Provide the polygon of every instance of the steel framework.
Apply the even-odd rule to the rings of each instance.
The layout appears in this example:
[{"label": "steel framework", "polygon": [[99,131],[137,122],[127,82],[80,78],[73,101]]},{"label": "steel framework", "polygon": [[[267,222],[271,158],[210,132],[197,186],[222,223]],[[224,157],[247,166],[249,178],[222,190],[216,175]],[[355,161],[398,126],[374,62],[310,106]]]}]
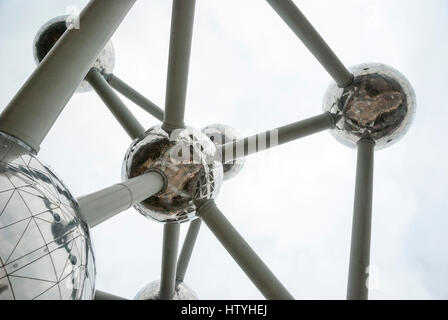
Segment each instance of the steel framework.
[{"label": "steel framework", "polygon": [[[144,133],[145,129],[127,108],[115,91],[119,92],[162,122],[162,127],[168,131],[184,127],[185,105],[195,7],[195,0],[173,0],[165,112],[113,74],[104,75],[91,66],[127,13],[134,4],[136,0],[91,0],[81,13],[79,30],[68,29],[0,115],[0,130],[20,140],[37,153],[41,143],[83,78],[90,84],[130,137],[135,139]],[[184,280],[197,236],[203,221],[260,291],[268,299],[294,299],[291,295],[217,207],[212,199],[196,201],[198,218],[191,222],[183,245],[178,256],[179,234],[179,224],[168,223],[164,225],[160,290],[158,299],[172,299],[175,292],[176,283]],[[356,179],[347,299],[368,299],[367,272],[369,264],[372,204],[373,171],[375,138],[365,137],[358,141]],[[153,171],[77,199],[81,217],[91,228],[136,204],[161,191],[165,184],[163,174]],[[300,138],[335,127],[339,116],[328,112],[250,137],[224,144],[220,149],[224,163]],[[292,0],[266,0],[269,4],[313,54],[331,76],[339,88],[348,88],[352,83],[355,77],[342,63],[296,6]],[[94,299],[122,299],[113,295],[97,290]]]}]

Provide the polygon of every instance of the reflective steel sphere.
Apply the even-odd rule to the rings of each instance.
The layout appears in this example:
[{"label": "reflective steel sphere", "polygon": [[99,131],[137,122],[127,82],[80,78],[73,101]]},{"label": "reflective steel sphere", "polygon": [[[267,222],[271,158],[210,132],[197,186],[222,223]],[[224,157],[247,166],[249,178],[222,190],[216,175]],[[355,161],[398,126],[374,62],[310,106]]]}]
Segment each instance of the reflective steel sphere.
[{"label": "reflective steel sphere", "polygon": [[135,177],[149,171],[155,170],[161,173],[165,178],[165,188],[159,193],[134,206],[140,213],[159,222],[172,223],[181,223],[196,218],[196,208],[193,200],[204,199],[215,199],[220,189],[223,178],[223,169],[218,157],[216,148],[212,141],[204,134],[192,128],[178,129],[168,133],[160,126],[155,126],[133,142],[126,153],[122,169],[122,176],[123,180]]},{"label": "reflective steel sphere", "polygon": [[0,133],[0,300],[11,299],[21,300],[26,299],[64,300],[92,299],[94,294],[95,271],[95,263],[87,225],[80,220],[77,214],[77,203],[69,191],[47,166],[38,160],[23,143],[5,134]]},{"label": "reflective steel sphere", "polygon": [[[133,300],[159,300],[160,281],[158,280],[153,282],[152,282],[139,291]],[[176,284],[174,297],[170,300],[198,300],[198,297],[194,291],[188,286],[184,282],[180,282]]]},{"label": "reflective steel sphere", "polygon": [[[229,126],[221,124],[212,124],[202,129],[202,132],[208,136],[213,142],[216,146],[221,146],[221,145],[241,139],[240,134],[233,128]],[[223,163],[224,180],[230,179],[234,177],[241,171],[243,167],[245,162],[245,158],[243,157],[227,163]]]},{"label": "reflective steel sphere", "polygon": [[[40,63],[51,49],[67,29],[67,26],[71,26],[71,22],[69,14],[51,19],[40,28],[36,35],[34,40],[33,51],[34,58],[37,65]],[[115,63],[115,55],[113,46],[111,42],[108,42],[92,67],[94,67],[100,71],[104,75],[112,73]],[[83,80],[79,86],[76,92],[86,92],[92,90],[91,86],[87,81]]]},{"label": "reflective steel sphere", "polygon": [[335,127],[331,132],[336,139],[347,146],[356,147],[358,141],[362,138],[372,138],[376,143],[376,149],[382,149],[398,141],[408,130],[414,117],[416,109],[416,100],[414,90],[406,78],[398,71],[384,64],[371,63],[355,66],[350,70],[354,76],[354,82],[346,88],[340,88],[334,83],[328,89],[324,97],[323,110],[332,113],[337,121]]}]

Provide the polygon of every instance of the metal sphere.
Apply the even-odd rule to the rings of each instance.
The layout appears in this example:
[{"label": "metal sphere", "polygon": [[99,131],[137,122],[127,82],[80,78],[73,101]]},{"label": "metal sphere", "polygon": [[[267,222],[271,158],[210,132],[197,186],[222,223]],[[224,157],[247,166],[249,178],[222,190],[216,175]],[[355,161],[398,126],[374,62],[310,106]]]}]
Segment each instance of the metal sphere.
[{"label": "metal sphere", "polygon": [[[54,18],[50,20],[41,27],[37,33],[34,40],[33,51],[34,59],[37,65],[41,62],[55,44],[67,29],[67,26],[72,27],[70,15],[62,15]],[[115,57],[114,48],[111,42],[108,42],[100,54],[92,67],[97,69],[104,75],[112,73],[115,63]],[[93,89],[85,79],[80,84],[76,91],[79,93],[91,91]]]},{"label": "metal sphere", "polygon": [[404,75],[387,65],[375,63],[357,65],[350,70],[354,76],[352,84],[345,88],[340,88],[335,84],[330,85],[324,97],[323,110],[334,115],[336,120],[335,128],[331,132],[336,139],[347,146],[356,147],[358,141],[362,138],[369,138],[375,141],[377,150],[387,147],[400,139],[409,129],[416,112],[416,100],[414,90]]},{"label": "metal sphere", "polygon": [[41,299],[50,300],[93,299],[96,270],[94,257],[88,227],[77,215],[77,203],[70,192],[46,165],[39,161],[23,143],[9,136],[0,132],[0,300],[14,299],[19,300]]},{"label": "metal sphere", "polygon": [[[229,126],[221,124],[212,124],[202,129],[202,132],[208,136],[213,142],[217,147],[227,143],[235,141],[241,139],[241,135],[233,128]],[[232,161],[227,163],[223,163],[224,180],[228,180],[236,176],[242,169],[245,163],[245,159],[244,157]]]},{"label": "metal sphere", "polygon": [[[160,281],[158,280],[152,282],[139,291],[133,300],[159,300]],[[171,300],[198,300],[198,297],[194,291],[188,286],[183,282],[179,282],[176,284],[174,296]]]},{"label": "metal sphere", "polygon": [[168,133],[160,126],[155,126],[134,141],[129,148],[125,156],[122,169],[122,179],[126,180],[140,175],[146,172],[155,170],[161,173],[165,178],[165,188],[159,193],[134,206],[135,209],[145,216],[164,223],[180,223],[197,218],[195,200],[204,199],[215,199],[219,192],[223,178],[223,169],[218,157],[216,148],[212,141],[204,134],[192,128],[178,129]]}]

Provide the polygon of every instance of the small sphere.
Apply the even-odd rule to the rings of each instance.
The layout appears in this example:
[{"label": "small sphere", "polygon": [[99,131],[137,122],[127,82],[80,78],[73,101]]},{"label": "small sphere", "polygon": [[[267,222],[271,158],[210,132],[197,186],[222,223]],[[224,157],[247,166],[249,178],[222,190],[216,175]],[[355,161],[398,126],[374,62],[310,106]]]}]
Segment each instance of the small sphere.
[{"label": "small sphere", "polygon": [[[41,62],[48,53],[63,34],[67,30],[67,26],[72,27],[71,21],[69,15],[62,15],[64,16],[59,16],[50,20],[41,27],[37,33],[34,40],[33,51],[34,58],[37,65]],[[113,46],[111,42],[108,42],[100,54],[92,67],[93,67],[99,70],[101,74],[106,75],[112,73],[115,63],[115,55]],[[93,89],[85,79],[80,84],[76,91],[79,93],[91,91]]]},{"label": "small sphere", "polygon": [[[160,281],[158,280],[152,282],[139,291],[133,300],[159,300]],[[171,300],[198,300],[198,297],[194,291],[188,286],[183,282],[178,282],[176,285],[174,296]]]},{"label": "small sphere", "polygon": [[122,169],[122,179],[126,180],[140,175],[150,171],[157,171],[165,177],[165,188],[159,194],[152,196],[133,207],[145,216],[164,223],[180,223],[197,218],[195,200],[204,199],[215,199],[219,192],[223,178],[223,169],[218,157],[216,148],[212,141],[204,134],[192,128],[178,129],[168,133],[160,125],[151,128],[144,134],[133,142],[126,153]]},{"label": "small sphere", "polygon": [[96,271],[93,251],[88,226],[80,219],[76,200],[58,177],[52,172],[50,168],[37,159],[28,147],[13,137],[0,132],[0,300],[14,299],[19,300],[41,299],[48,300],[93,300]]},{"label": "small sphere", "polygon": [[[241,135],[233,128],[229,126],[221,124],[212,124],[202,129],[202,132],[208,136],[212,140],[214,144],[218,147],[224,144],[232,142],[241,139]],[[245,158],[243,157],[223,164],[224,180],[228,180],[236,176],[242,169],[245,163]]]},{"label": "small sphere", "polygon": [[345,88],[339,88],[334,82],[328,89],[324,97],[323,110],[334,115],[336,121],[335,128],[330,131],[338,141],[350,147],[356,148],[358,141],[362,138],[369,138],[375,141],[377,150],[388,147],[400,139],[408,130],[413,120],[416,110],[416,100],[414,90],[404,75],[387,65],[375,63],[357,65],[350,70],[354,76],[352,84]]}]

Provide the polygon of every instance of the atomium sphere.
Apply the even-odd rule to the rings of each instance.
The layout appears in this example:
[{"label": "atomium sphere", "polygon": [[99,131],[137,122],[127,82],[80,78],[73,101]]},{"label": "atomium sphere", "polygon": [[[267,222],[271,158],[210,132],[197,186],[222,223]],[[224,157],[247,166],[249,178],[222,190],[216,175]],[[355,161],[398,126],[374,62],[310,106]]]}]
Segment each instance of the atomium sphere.
[{"label": "atomium sphere", "polygon": [[414,90],[404,75],[387,65],[375,63],[357,65],[350,70],[354,76],[352,84],[345,88],[340,88],[335,84],[330,85],[324,97],[323,110],[334,115],[336,120],[335,128],[330,131],[336,139],[347,146],[356,147],[358,141],[362,138],[369,138],[375,141],[377,150],[387,147],[400,139],[409,129],[416,112],[416,100]]},{"label": "atomium sphere", "polygon": [[219,192],[223,178],[223,169],[218,157],[216,147],[206,135],[192,128],[178,129],[168,133],[160,126],[154,126],[132,143],[125,156],[122,169],[122,179],[126,180],[140,175],[150,171],[158,171],[165,179],[165,188],[158,194],[150,197],[141,203],[134,205],[135,209],[145,216],[164,223],[180,223],[197,218],[195,200],[204,199],[215,199]]},{"label": "atomium sphere", "polygon": [[46,300],[70,300],[93,299],[96,270],[95,261],[87,225],[77,215],[77,203],[69,191],[47,166],[40,162],[23,143],[3,133],[0,133],[0,300],[14,299],[19,300],[41,299]]},{"label": "atomium sphere", "polygon": [[[64,16],[59,16],[50,20],[41,27],[37,33],[34,40],[33,51],[34,58],[37,65],[41,62],[54,45],[67,29],[67,25],[71,28],[73,26],[70,15],[62,15]],[[113,46],[111,42],[108,42],[92,67],[98,69],[100,73],[104,75],[112,73],[115,63],[115,55]],[[91,91],[93,89],[86,80],[83,80],[75,92],[79,93]]]},{"label": "atomium sphere", "polygon": [[[214,144],[218,147],[224,144],[229,143],[241,139],[240,134],[233,128],[229,126],[221,124],[212,124],[202,129],[202,132],[208,136],[212,140]],[[228,180],[234,177],[241,171],[243,167],[245,162],[245,158],[243,157],[238,159],[223,163],[224,180]]]},{"label": "atomium sphere", "polygon": [[[152,282],[139,291],[133,300],[159,300],[160,281],[158,280]],[[194,291],[188,286],[183,282],[178,282],[176,285],[174,296],[171,300],[198,300],[198,297]]]}]

